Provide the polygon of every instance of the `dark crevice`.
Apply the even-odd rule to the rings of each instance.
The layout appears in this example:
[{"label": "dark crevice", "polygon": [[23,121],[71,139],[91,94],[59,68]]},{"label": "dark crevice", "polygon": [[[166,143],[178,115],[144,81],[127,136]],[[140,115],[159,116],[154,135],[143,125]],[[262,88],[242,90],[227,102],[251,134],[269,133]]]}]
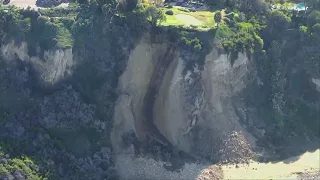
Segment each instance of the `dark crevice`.
[{"label": "dark crevice", "polygon": [[164,55],[159,57],[158,62],[154,71],[151,78],[148,89],[143,101],[144,105],[143,109],[143,113],[145,120],[144,124],[145,123],[148,128],[149,134],[153,136],[152,139],[156,140],[157,141],[166,146],[172,146],[170,142],[163,136],[155,125],[153,121],[154,117],[153,111],[154,109],[154,104],[163,80],[164,78],[165,72],[168,67],[172,61],[172,59],[174,56],[177,47],[173,44],[170,44],[166,51]]}]

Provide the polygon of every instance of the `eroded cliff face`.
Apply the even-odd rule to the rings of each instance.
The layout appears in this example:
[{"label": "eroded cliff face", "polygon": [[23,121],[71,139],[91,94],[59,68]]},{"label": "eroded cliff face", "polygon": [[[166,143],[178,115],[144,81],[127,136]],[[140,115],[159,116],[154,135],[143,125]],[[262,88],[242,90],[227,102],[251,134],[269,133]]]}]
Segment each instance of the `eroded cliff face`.
[{"label": "eroded cliff face", "polygon": [[[191,68],[186,65],[187,60],[181,49],[174,49],[169,42],[153,43],[148,37],[144,37],[141,41],[131,53],[126,69],[120,78],[119,87],[120,96],[115,107],[114,122],[113,131],[111,135],[114,149],[120,154],[131,148],[126,148],[123,136],[130,133],[135,133],[140,141],[147,141],[145,134],[151,134],[151,138],[165,145],[169,144],[185,152],[194,157],[204,157],[218,160],[222,154],[231,153],[238,147],[245,149],[245,152],[237,152],[233,153],[234,159],[237,159],[237,153],[248,158],[252,157],[251,150],[255,145],[255,138],[245,130],[241,124],[237,112],[237,106],[243,106],[240,95],[255,79],[255,72],[250,60],[244,54],[239,54],[239,58],[232,67],[226,54],[219,55],[215,48],[205,57],[205,65],[196,64]],[[241,141],[234,141],[231,146],[225,144],[225,139],[232,139],[232,137],[241,138]],[[166,62],[168,53],[170,54],[169,65],[160,64],[161,61]],[[144,101],[152,96],[153,100]],[[155,83],[160,87],[153,87]],[[150,96],[150,90],[154,92]],[[161,78],[157,77],[157,73]]]},{"label": "eroded cliff face", "polygon": [[[118,153],[125,149],[122,139],[123,135],[134,132],[141,141],[145,141],[149,133],[157,133],[155,127],[148,123],[153,120],[146,117],[146,106],[152,106],[152,104],[146,104],[146,97],[150,90],[150,85],[155,82],[151,82],[153,76],[156,72],[157,66],[162,59],[169,47],[169,45],[165,43],[153,44],[148,37],[144,37],[131,53],[125,71],[120,78],[118,90],[120,94],[115,107],[113,130],[111,136],[113,147]],[[177,57],[177,52],[173,52],[169,58],[174,61]],[[158,138],[162,138],[160,134],[158,132]],[[148,128],[154,128],[153,131]],[[172,61],[169,66],[174,63]],[[157,94],[153,94],[150,96],[154,96]],[[164,67],[158,67],[165,69]]]},{"label": "eroded cliff face", "polygon": [[207,56],[202,71],[197,65],[187,71],[184,59],[180,57],[178,65],[170,79],[168,78],[168,83],[163,85],[161,96],[157,98],[158,107],[154,110],[160,113],[156,117],[156,124],[174,145],[187,152],[204,157],[213,157],[218,151],[223,139],[227,139],[228,136],[233,133],[242,133],[247,141],[254,147],[254,139],[240,124],[239,118],[237,117],[235,107],[240,105],[241,99],[236,103],[237,96],[251,83],[250,76],[254,76],[254,71],[246,55],[240,54],[236,63],[232,68],[227,55],[219,55],[217,50],[213,49]]},{"label": "eroded cliff face", "polygon": [[44,51],[42,56],[39,55],[35,56],[29,56],[28,51],[28,45],[24,42],[18,44],[13,41],[8,43],[1,46],[1,52],[4,60],[10,63],[15,63],[12,61],[16,60],[32,65],[33,69],[40,75],[37,75],[39,81],[42,85],[49,86],[53,85],[61,80],[66,78],[71,75],[71,67],[74,65],[72,49],[67,49],[63,50],[61,49]]},{"label": "eroded cliff face", "polygon": [[[134,170],[123,170],[120,165],[131,166],[135,162],[129,154],[133,154],[135,147],[133,141],[127,141],[127,136],[136,136],[141,143],[148,143],[150,138],[155,140],[165,146],[177,148],[196,158],[224,162],[243,162],[257,155],[268,156],[273,147],[272,143],[276,143],[270,133],[281,134],[274,127],[276,122],[269,119],[273,118],[273,111],[269,111],[269,106],[276,106],[276,102],[268,99],[275,94],[279,94],[278,90],[265,93],[265,89],[273,86],[258,71],[258,63],[252,58],[248,58],[245,54],[239,53],[233,65],[227,54],[219,54],[217,49],[213,48],[206,56],[204,61],[198,56],[186,51],[182,48],[173,48],[169,41],[163,41],[159,43],[152,42],[149,37],[144,37],[131,53],[126,69],[120,78],[119,89],[120,95],[115,107],[114,122],[112,137],[113,146],[117,151],[116,162],[117,166],[123,176],[135,177]],[[318,86],[318,80],[309,76],[301,76],[301,78],[310,77],[309,82],[305,84],[305,88],[317,90]],[[295,73],[287,73],[287,78],[293,82],[297,81]],[[151,170],[146,167],[140,167],[146,172],[138,172],[146,175]],[[289,86],[287,90],[299,92],[299,90]],[[166,66],[167,54],[170,54],[170,62]],[[149,159],[143,159],[147,163],[151,163]],[[196,62],[190,67],[190,61]],[[310,106],[314,107],[314,103],[309,103]],[[287,108],[285,103],[282,108]],[[288,96],[286,101],[290,101]],[[261,141],[266,144],[261,145]]]}]

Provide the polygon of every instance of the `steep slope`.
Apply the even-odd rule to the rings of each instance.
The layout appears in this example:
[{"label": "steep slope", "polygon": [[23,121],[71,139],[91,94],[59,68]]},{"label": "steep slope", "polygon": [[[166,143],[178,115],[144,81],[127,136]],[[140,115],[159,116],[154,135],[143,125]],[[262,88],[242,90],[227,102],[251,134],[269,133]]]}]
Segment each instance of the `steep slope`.
[{"label": "steep slope", "polygon": [[[255,141],[253,137],[242,127],[234,109],[235,103],[231,100],[251,82],[248,77],[254,72],[246,55],[240,55],[236,64],[232,68],[226,55],[221,55],[214,49],[206,58],[203,71],[196,66],[191,69],[186,68],[186,62],[183,55],[179,55],[178,51],[182,48],[176,49],[170,45],[170,42],[165,40],[160,43],[154,43],[147,37],[142,39],[132,52],[128,61],[127,67],[120,79],[119,88],[120,95],[115,108],[113,131],[111,136],[115,150],[119,153],[125,149],[125,141],[123,137],[131,133],[136,133],[138,139],[144,143],[150,143],[149,140],[154,139],[163,145],[168,146],[173,146],[195,157],[205,157],[214,160],[220,160],[217,152],[232,151],[234,147],[244,148],[244,152],[240,152],[239,157],[228,158],[228,160],[239,160],[249,158],[252,156],[250,152],[254,145]],[[243,142],[234,141],[233,147],[225,147],[224,140],[231,134],[237,137],[243,137]],[[146,134],[150,134],[152,136],[146,139]]]},{"label": "steep slope", "polygon": [[[131,53],[127,65],[126,70],[120,78],[119,85],[119,89],[120,93],[115,109],[113,130],[111,136],[112,142],[116,152],[123,150],[122,136],[132,131],[136,133],[138,138],[142,141],[145,141],[148,133],[157,133],[158,129],[153,126],[153,117],[152,113],[153,109],[147,109],[153,105],[146,102],[152,101],[153,96],[157,95],[153,91],[157,91],[157,81],[161,81],[161,77],[156,76],[162,76],[166,68],[163,65],[163,59],[168,50],[171,51],[166,43],[152,44],[149,38],[145,36]],[[157,137],[163,140],[161,141],[167,141],[163,138],[161,138],[161,134],[158,133]],[[176,57],[168,57],[169,61],[174,59]]]},{"label": "steep slope", "polygon": [[[119,90],[121,94],[115,108],[113,136],[113,143],[117,149],[121,150],[116,159],[117,168],[123,177],[139,177],[143,174],[148,176],[148,167],[140,167],[135,170],[125,171],[125,166],[132,166],[136,163],[131,154],[137,153],[138,148],[134,139],[136,133],[139,141],[148,145],[149,141],[143,134],[153,133],[153,138],[165,146],[177,148],[196,158],[225,163],[243,163],[252,158],[278,158],[278,154],[274,154],[274,150],[281,152],[274,139],[278,132],[268,124],[272,115],[267,115],[269,104],[275,102],[267,100],[268,96],[264,89],[270,85],[258,70],[260,64],[254,58],[249,58],[244,54],[239,53],[233,64],[228,55],[219,53],[217,48],[212,48],[203,61],[195,52],[191,53],[187,51],[182,47],[178,47],[179,54],[171,56],[171,62],[168,67],[162,66],[162,71],[158,71],[157,62],[161,60],[165,62],[168,48],[171,42],[165,39],[160,43],[155,43],[146,37],[133,50],[126,69],[120,79]],[[306,87],[316,91],[315,80],[311,78]],[[162,79],[155,83],[157,72],[161,72]],[[150,87],[154,87],[153,92],[156,96],[149,97]],[[134,146],[130,146],[127,136],[132,136],[131,141]],[[301,136],[297,139],[309,138],[307,136]],[[150,163],[151,159],[144,159],[143,161]],[[135,172],[143,168],[147,168],[143,171]],[[289,152],[297,154],[298,150]],[[154,57],[148,53],[154,52]],[[189,62],[195,62],[191,67]],[[300,78],[310,78],[305,75]],[[152,100],[142,101],[149,98]]]}]

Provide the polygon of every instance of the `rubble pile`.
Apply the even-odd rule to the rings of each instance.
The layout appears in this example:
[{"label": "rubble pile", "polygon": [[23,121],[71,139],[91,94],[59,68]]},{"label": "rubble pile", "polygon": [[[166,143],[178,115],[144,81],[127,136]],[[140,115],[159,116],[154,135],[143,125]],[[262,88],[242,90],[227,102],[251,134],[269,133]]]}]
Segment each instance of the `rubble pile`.
[{"label": "rubble pile", "polygon": [[242,133],[237,132],[233,132],[225,139],[224,139],[216,156],[219,162],[224,163],[248,163],[251,158],[252,160],[253,154],[253,153],[250,146],[246,141]]}]

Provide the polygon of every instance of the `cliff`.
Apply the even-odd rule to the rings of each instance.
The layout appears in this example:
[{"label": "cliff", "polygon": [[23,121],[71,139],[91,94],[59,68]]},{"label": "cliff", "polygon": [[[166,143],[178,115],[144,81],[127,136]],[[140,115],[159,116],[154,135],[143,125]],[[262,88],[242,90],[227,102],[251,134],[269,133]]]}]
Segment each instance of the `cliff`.
[{"label": "cliff", "polygon": [[[89,8],[83,8],[76,17],[68,19],[57,17],[46,18],[34,12],[21,11],[22,16],[35,15],[26,31],[14,34],[14,31],[1,33],[0,76],[0,178],[18,178],[41,179],[41,175],[52,179],[203,179],[207,176],[218,179],[223,177],[222,170],[213,164],[218,163],[245,163],[251,159],[262,160],[276,160],[319,147],[318,119],[320,92],[320,76],[318,64],[311,64],[301,51],[307,46],[300,45],[298,40],[281,40],[271,45],[267,51],[253,49],[241,49],[242,42],[222,41],[219,37],[224,26],[207,31],[172,27],[150,27],[143,12],[135,11],[127,16],[109,14],[94,4]],[[14,15],[15,21],[6,23],[17,23],[19,28],[29,19]],[[245,38],[251,39],[258,34],[246,34]],[[11,167],[20,163],[21,167],[17,169]],[[249,41],[250,48],[256,47]],[[221,44],[230,48],[221,48]],[[98,13],[93,16],[90,12]]]},{"label": "cliff", "polygon": [[[191,52],[171,42],[165,34],[155,41],[151,34],[145,34],[130,52],[123,72],[119,78],[117,98],[114,105],[113,114],[104,120],[97,113],[104,108],[97,100],[94,104],[86,102],[81,93],[81,89],[75,88],[73,79],[77,77],[79,67],[86,64],[79,56],[74,55],[72,49],[61,49],[44,51],[43,56],[29,56],[27,50],[27,43],[23,42],[18,44],[13,41],[1,46],[2,62],[13,70],[3,69],[2,78],[11,77],[16,84],[9,84],[5,81],[0,82],[9,88],[2,89],[2,102],[2,107],[7,111],[18,108],[16,104],[24,98],[23,102],[27,102],[22,108],[32,108],[34,114],[30,114],[30,110],[22,110],[20,116],[31,116],[38,121],[29,120],[31,124],[35,124],[51,133],[39,135],[52,137],[55,133],[71,136],[66,139],[61,139],[62,143],[74,142],[78,149],[74,147],[68,147],[67,151],[82,155],[97,151],[92,149],[95,145],[96,137],[92,137],[107,131],[111,130],[110,138],[113,151],[113,160],[120,174],[127,177],[128,173],[133,173],[128,177],[141,177],[133,172],[124,171],[126,165],[131,166],[127,159],[140,152],[145,152],[150,157],[171,162],[171,166],[175,166],[173,160],[181,155],[173,155],[166,159],[164,155],[154,156],[153,147],[164,148],[170,152],[174,149],[181,151],[191,158],[201,160],[205,159],[217,162],[245,162],[259,154],[263,156],[274,149],[275,145],[271,146],[261,145],[261,141],[270,138],[267,134],[273,132],[266,123],[265,118],[259,118],[262,113],[259,106],[254,106],[252,99],[265,99],[259,91],[263,83],[257,69],[256,61],[240,52],[233,65],[227,54],[219,53],[219,49],[212,47],[205,56],[200,56],[201,52]],[[319,89],[316,77],[309,78],[309,85],[315,90]],[[15,136],[24,136],[28,128],[21,124],[21,131],[14,131]],[[108,81],[95,92],[103,93]],[[81,131],[85,133],[78,138],[70,135]],[[3,127],[7,127],[14,122],[9,118]],[[178,164],[190,162],[187,157],[185,160],[179,160]],[[13,98],[7,91],[19,93]],[[107,133],[99,141],[108,141]],[[111,154],[104,157],[110,163]],[[196,168],[195,172],[200,171],[203,164]],[[16,119],[17,124],[23,123]],[[136,160],[130,160],[132,164]],[[27,104],[32,103],[33,107]]]}]

